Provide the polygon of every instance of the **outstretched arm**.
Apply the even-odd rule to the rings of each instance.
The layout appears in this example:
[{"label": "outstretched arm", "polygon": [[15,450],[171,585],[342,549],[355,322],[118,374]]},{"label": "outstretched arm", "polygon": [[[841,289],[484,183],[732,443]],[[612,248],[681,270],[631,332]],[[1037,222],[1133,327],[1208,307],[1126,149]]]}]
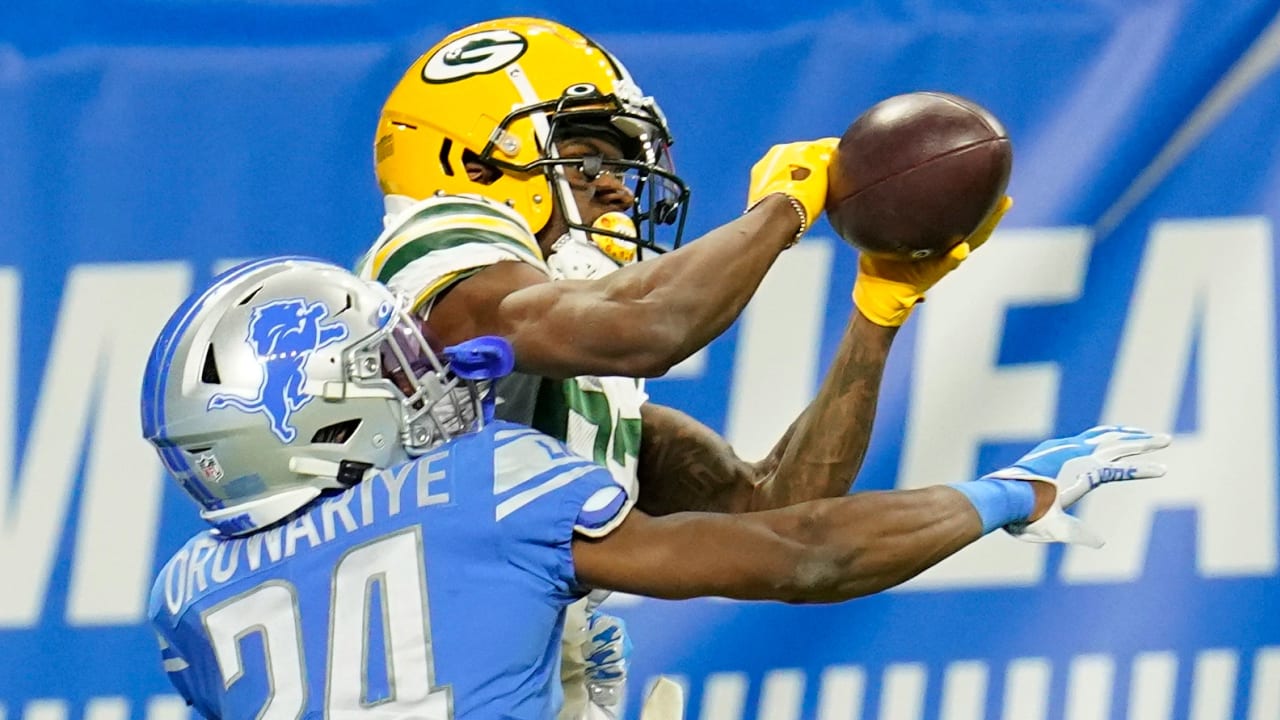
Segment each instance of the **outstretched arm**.
[{"label": "outstretched arm", "polygon": [[1066,508],[1103,483],[1160,477],[1165,469],[1138,457],[1169,445],[1170,437],[1133,428],[1104,426],[1074,436],[1043,442],[1013,465],[968,483],[915,490],[870,492],[813,501],[775,510],[743,514],[679,513],[657,519],[635,510],[614,532],[598,540],[575,539],[572,551],[579,580],[587,585],[671,599],[713,595],[752,600],[771,599],[793,602],[831,602],[874,593],[905,581],[987,533],[1003,526],[1017,537],[1036,542],[1078,542],[1097,546],[1101,540],[1064,512]]},{"label": "outstretched arm", "polygon": [[658,515],[688,509],[734,512],[781,507],[798,502],[847,494],[859,470],[870,438],[885,363],[896,331],[931,287],[956,268],[989,238],[1013,202],[1006,196],[972,234],[945,256],[920,262],[861,256],[853,296],[856,308],[816,398],[792,424],[765,459],[751,465],[740,460],[724,441],[688,417],[661,408],[645,413],[640,466],[642,482],[641,507]]},{"label": "outstretched arm", "polygon": [[747,213],[673,252],[625,267],[599,280],[549,282],[538,270],[515,263],[499,263],[462,280],[437,301],[431,317],[434,329],[447,344],[489,333],[504,336],[513,344],[520,371],[556,378],[584,375],[646,377],[659,376],[722,333],[736,319],[781,251],[795,240],[798,233],[819,217],[826,194],[826,171],[835,139],[776,145],[753,167]]},{"label": "outstretched arm", "polygon": [[643,410],[642,447],[639,464],[641,483],[640,507],[652,514],[661,515],[682,510],[738,512],[782,507],[804,501],[847,494],[860,468],[869,443],[884,366],[896,328],[876,325],[855,311],[815,399],[791,425],[766,458],[755,464],[740,460],[727,443],[708,428],[680,412],[665,407],[646,405]]},{"label": "outstretched arm", "polygon": [[573,553],[579,581],[587,585],[667,599],[719,596],[748,600],[780,600],[790,602],[832,602],[874,593],[907,580],[983,535],[978,513],[960,492],[943,486],[919,490],[865,493],[805,503],[774,511],[736,515],[683,512],[657,519],[634,510],[616,531],[599,540],[575,539]]},{"label": "outstretched arm", "polygon": [[486,334],[502,335],[512,343],[520,371],[557,378],[585,375],[644,377],[659,375],[720,335],[738,316],[777,257],[799,228],[799,217],[784,196],[769,197],[755,209],[675,251],[625,267],[596,280],[560,280],[552,282],[532,267],[512,262],[495,264],[461,281],[437,300],[431,314],[432,328],[448,344]]},{"label": "outstretched arm", "polygon": [[861,313],[854,312],[834,360],[815,399],[782,437],[769,456],[777,462],[764,468],[765,472],[755,490],[751,509],[778,508],[814,498],[839,496],[848,492],[861,466],[869,442],[876,411],[882,375],[896,328],[879,326],[867,320]]}]

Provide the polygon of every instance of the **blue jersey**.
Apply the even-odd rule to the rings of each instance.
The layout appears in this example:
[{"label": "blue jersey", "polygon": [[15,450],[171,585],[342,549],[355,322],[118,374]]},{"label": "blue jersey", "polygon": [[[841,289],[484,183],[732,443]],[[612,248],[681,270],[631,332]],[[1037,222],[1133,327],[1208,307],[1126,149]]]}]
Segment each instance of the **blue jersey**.
[{"label": "blue jersey", "polygon": [[204,533],[192,538],[162,569],[151,594],[151,616],[159,633],[164,665],[178,691],[208,718],[406,718],[552,718],[560,705],[559,648],[564,608],[583,594],[575,579],[570,546],[575,534],[604,535],[620,523],[633,502],[607,471],[570,453],[559,441],[524,427],[496,422],[406,464],[383,471],[343,493],[317,501],[302,514],[269,529],[231,540]]}]

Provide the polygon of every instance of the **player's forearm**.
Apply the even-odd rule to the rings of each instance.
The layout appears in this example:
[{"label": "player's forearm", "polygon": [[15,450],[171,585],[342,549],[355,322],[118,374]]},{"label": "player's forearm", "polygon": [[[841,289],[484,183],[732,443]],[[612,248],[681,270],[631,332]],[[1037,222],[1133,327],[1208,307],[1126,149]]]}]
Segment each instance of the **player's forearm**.
[{"label": "player's forearm", "polygon": [[671,408],[647,404],[643,411],[642,445],[639,466],[641,484],[640,507],[651,514],[663,515],[679,511],[739,512],[779,508],[808,500],[846,495],[860,467],[869,443],[883,370],[896,329],[881,327],[856,314],[850,323],[815,400],[788,429],[765,460],[752,464],[741,460],[726,441],[701,423]]},{"label": "player's forearm", "polygon": [[754,495],[756,472],[752,464],[738,458],[728,443],[711,429],[689,416],[673,408],[647,403],[642,408],[641,448],[638,464],[639,494],[638,507],[648,514],[660,516],[682,511],[725,512],[743,512],[749,509]]},{"label": "player's forearm", "polygon": [[432,313],[442,338],[448,343],[485,333],[505,336],[516,350],[517,364],[521,371],[553,377],[585,375],[643,377],[659,376],[719,335],[737,318],[777,256],[799,227],[797,215],[785,198],[769,198],[757,208],[676,251],[625,267],[599,280],[563,280],[549,283],[518,263],[498,263],[459,283],[440,299]]},{"label": "player's forearm", "polygon": [[903,582],[981,536],[983,523],[973,505],[958,491],[943,486],[911,491],[871,492],[814,501],[782,509],[742,515],[679,513],[655,519],[637,511],[615,532],[598,541],[576,541],[574,554],[580,580],[589,585],[667,599],[719,596],[745,600],[776,600],[795,603],[835,602],[878,592]]},{"label": "player's forearm", "polygon": [[884,366],[896,329],[882,327],[854,314],[816,398],[786,432],[767,458],[753,465],[738,458],[729,444],[704,425],[670,408],[647,404],[643,411],[642,445],[639,466],[641,484],[640,507],[650,514],[663,515],[679,511],[740,512],[784,507],[808,500],[846,495],[858,471],[869,443]]},{"label": "player's forearm", "polygon": [[847,497],[822,500],[794,507],[797,516],[783,519],[779,533],[804,547],[783,599],[790,602],[834,602],[872,594],[901,584],[983,536],[982,521],[970,501],[953,488],[938,486],[918,490],[858,493]]},{"label": "player's forearm", "polygon": [[807,500],[845,495],[861,467],[870,439],[884,367],[897,328],[879,327],[855,311],[816,397],[791,426],[767,458],[756,466],[761,478],[749,508],[755,510],[783,507]]},{"label": "player's forearm", "polygon": [[607,278],[610,300],[633,303],[629,319],[642,329],[613,338],[616,345],[633,345],[636,352],[652,353],[659,347],[662,366],[647,374],[659,374],[703,347],[726,330],[736,320],[785,245],[793,238],[799,226],[797,214],[782,196],[768,198],[755,209],[671,253],[623,268]]}]

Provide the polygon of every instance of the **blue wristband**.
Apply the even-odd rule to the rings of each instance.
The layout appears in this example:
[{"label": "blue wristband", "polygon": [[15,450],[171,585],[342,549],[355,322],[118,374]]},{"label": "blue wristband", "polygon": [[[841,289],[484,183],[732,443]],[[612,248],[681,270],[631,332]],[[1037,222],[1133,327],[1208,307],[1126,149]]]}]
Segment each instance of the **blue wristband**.
[{"label": "blue wristband", "polygon": [[1033,511],[1035,500],[1034,491],[1028,482],[999,480],[988,478],[981,478],[976,480],[948,485],[966,496],[977,511],[982,521],[984,534],[1009,524],[1026,520]]}]

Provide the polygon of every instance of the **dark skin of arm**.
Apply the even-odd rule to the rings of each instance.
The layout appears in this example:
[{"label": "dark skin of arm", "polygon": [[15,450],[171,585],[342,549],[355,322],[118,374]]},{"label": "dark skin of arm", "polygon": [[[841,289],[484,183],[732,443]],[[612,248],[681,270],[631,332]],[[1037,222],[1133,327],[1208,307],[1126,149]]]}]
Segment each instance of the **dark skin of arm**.
[{"label": "dark skin of arm", "polygon": [[818,498],[846,495],[860,467],[869,442],[885,362],[896,329],[877,326],[856,312],[849,322],[840,345],[815,399],[787,430],[766,458],[753,464],[739,459],[729,444],[704,425],[674,409],[648,404],[642,409],[643,427],[639,463],[640,489],[639,508],[654,516],[685,510],[741,512],[778,508]]},{"label": "dark skin of arm", "polygon": [[[485,334],[500,334],[512,341],[520,370],[557,378],[586,374],[638,375],[637,370],[664,370],[720,334],[738,316],[777,254],[751,233],[770,232],[785,238],[796,231],[794,211],[784,199],[777,199],[675,252],[628,266],[600,280],[549,282],[541,272],[521,263],[498,263],[463,281],[438,300],[431,314],[432,326],[446,344]],[[740,459],[720,436],[684,413],[651,403],[644,406],[639,467],[641,509],[656,515],[682,510],[733,512],[781,507],[800,501],[847,494],[868,447],[884,367],[896,329],[877,326],[855,311],[815,400],[792,424],[766,458],[754,464]],[[734,267],[722,275],[742,280],[734,283],[705,283],[722,264]]]},{"label": "dark skin of arm", "polygon": [[[447,345],[485,334],[504,335],[513,345],[520,371],[552,378],[582,375],[657,377],[720,335],[736,320],[781,251],[794,239],[800,220],[785,196],[769,196],[747,213],[674,251],[625,267],[599,280],[550,280],[541,271],[519,262],[496,263],[461,281],[436,300],[431,313],[432,328]],[[896,330],[875,325],[855,311],[816,399],[791,425],[766,458],[753,464],[740,459],[720,436],[684,413],[650,403],[643,406],[638,507],[656,516],[682,510],[734,512],[780,507],[806,500],[847,494],[868,447],[884,365]],[[574,197],[584,221],[590,222],[603,213],[628,208],[634,200],[622,185],[605,176],[591,184],[573,186]],[[616,158],[621,150],[595,138],[567,141],[560,148],[567,155],[598,154]],[[555,214],[538,237],[545,253],[564,230],[563,219]],[[468,166],[472,179],[484,179],[485,167]]]},{"label": "dark skin of arm", "polygon": [[[981,521],[975,508],[960,492],[942,485],[918,490],[870,492],[806,502],[786,508],[745,514],[681,513],[657,518],[633,510],[617,529],[601,539],[576,538],[572,545],[578,581],[588,586],[668,599],[719,596],[745,600],[776,600],[793,603],[836,602],[879,592],[909,579],[983,536]],[[1047,483],[1031,482],[1037,496],[1031,520],[1038,519],[1051,506],[1056,493]]]},{"label": "dark skin of arm", "polygon": [[[551,378],[565,378],[579,375],[657,377],[722,333],[738,317],[778,255],[798,229],[798,217],[784,197],[768,198],[761,206],[673,252],[630,265],[600,279],[550,281],[541,271],[522,263],[497,263],[462,281],[437,300],[431,314],[432,327],[447,344],[486,334],[502,335],[513,344],[519,371]],[[724,282],[708,282],[720,276]]]}]

